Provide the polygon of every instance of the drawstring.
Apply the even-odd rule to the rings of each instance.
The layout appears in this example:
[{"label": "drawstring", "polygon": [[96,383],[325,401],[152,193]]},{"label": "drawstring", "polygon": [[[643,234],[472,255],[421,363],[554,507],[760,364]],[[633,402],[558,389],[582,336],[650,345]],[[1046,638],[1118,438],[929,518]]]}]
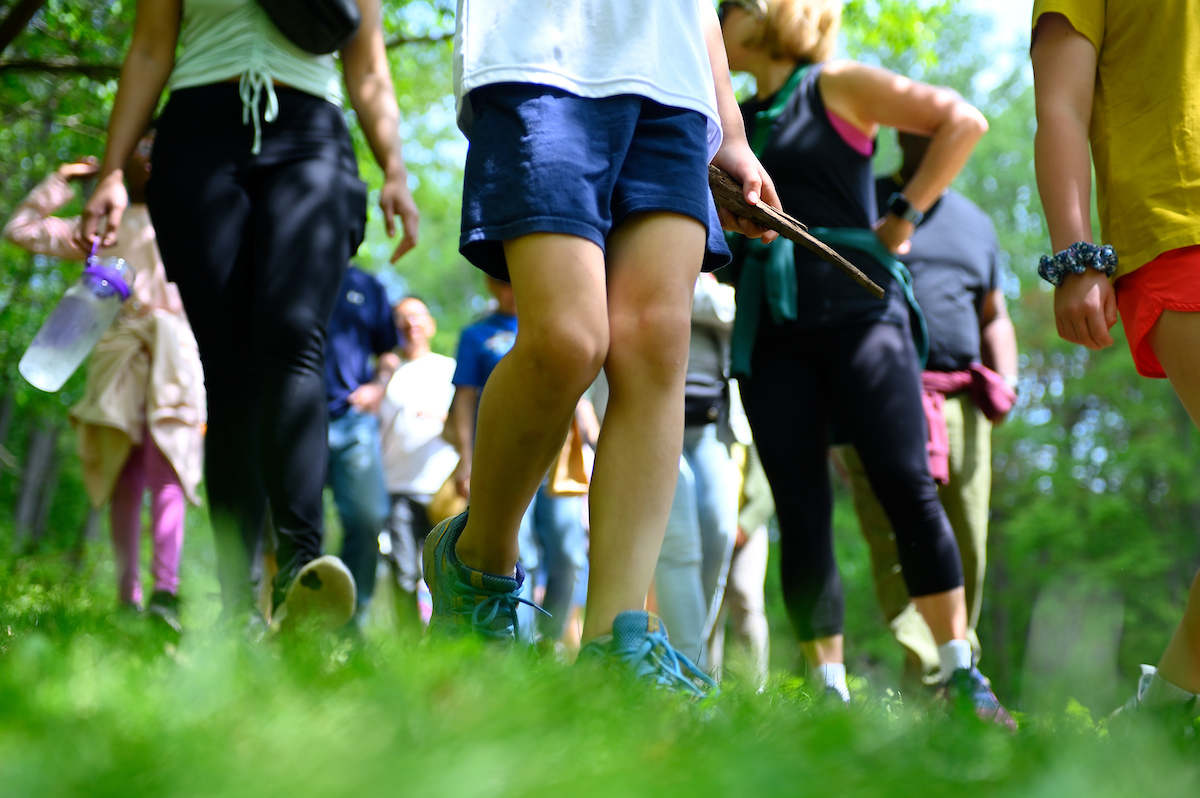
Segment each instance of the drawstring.
[{"label": "drawstring", "polygon": [[242,74],[239,81],[239,92],[243,105],[243,124],[249,124],[252,120],[254,128],[254,141],[251,153],[257,156],[261,149],[261,125],[258,107],[264,87],[266,91],[266,108],[261,121],[270,122],[276,121],[278,114],[278,102],[271,75],[262,67],[251,67]]}]

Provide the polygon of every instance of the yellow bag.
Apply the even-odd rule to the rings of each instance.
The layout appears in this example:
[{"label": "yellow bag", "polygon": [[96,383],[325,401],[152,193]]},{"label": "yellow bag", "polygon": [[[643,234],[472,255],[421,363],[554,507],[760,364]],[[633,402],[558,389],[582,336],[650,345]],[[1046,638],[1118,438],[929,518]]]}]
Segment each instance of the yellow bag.
[{"label": "yellow bag", "polygon": [[427,519],[431,524],[435,525],[448,518],[461,514],[467,507],[467,501],[458,494],[455,478],[456,471],[453,471],[434,495],[426,508]]},{"label": "yellow bag", "polygon": [[551,496],[559,497],[584,495],[588,492],[589,478],[585,465],[583,448],[584,444],[577,419],[572,419],[571,428],[559,457],[551,472],[547,491]]}]

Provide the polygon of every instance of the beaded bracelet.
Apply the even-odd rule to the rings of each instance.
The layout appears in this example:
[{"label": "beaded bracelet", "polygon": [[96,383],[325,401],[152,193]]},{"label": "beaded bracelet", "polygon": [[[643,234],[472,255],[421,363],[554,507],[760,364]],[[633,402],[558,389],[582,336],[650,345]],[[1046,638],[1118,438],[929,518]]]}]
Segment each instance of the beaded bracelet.
[{"label": "beaded bracelet", "polygon": [[1040,277],[1056,287],[1060,286],[1067,272],[1082,274],[1089,266],[1111,277],[1116,268],[1118,260],[1115,251],[1111,245],[1097,245],[1081,241],[1073,244],[1053,256],[1042,256],[1037,270]]}]

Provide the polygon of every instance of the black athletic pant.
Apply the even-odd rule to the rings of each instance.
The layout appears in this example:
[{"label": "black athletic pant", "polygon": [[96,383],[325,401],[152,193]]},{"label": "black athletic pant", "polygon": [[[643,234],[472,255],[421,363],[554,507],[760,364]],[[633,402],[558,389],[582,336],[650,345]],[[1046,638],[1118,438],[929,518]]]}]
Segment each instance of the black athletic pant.
[{"label": "black athletic pant", "polygon": [[929,471],[919,365],[908,327],[880,322],[841,329],[800,331],[794,324],[775,325],[765,316],[752,357],[752,376],[740,381],[742,396],[765,472],[772,487],[780,526],[782,588],[789,613],[800,639],[806,641],[842,634],[845,604],[833,549],[832,498],[827,454],[831,421],[855,445],[874,490],[894,529],[905,580],[911,595],[918,597],[948,591],[963,584],[959,551]]},{"label": "black athletic pant", "polygon": [[218,573],[227,610],[250,600],[250,567],[268,502],[277,536],[281,586],[303,564],[320,555],[328,430],[324,377],[325,331],[348,260],[365,224],[365,186],[359,179],[352,145],[340,110],[329,102],[296,90],[277,87],[278,119],[262,124],[261,153],[252,154],[253,124],[245,124],[237,83],[223,83],[175,91],[161,117],[153,153],[148,202],[168,278],[177,284],[199,346],[208,394],[208,427],[205,450],[207,490],[218,553]]}]

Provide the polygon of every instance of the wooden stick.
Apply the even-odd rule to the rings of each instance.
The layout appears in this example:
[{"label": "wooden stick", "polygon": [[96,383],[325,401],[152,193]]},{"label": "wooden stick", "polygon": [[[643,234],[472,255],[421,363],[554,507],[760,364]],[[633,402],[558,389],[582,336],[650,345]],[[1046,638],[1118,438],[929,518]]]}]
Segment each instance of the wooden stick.
[{"label": "wooden stick", "polygon": [[841,269],[878,299],[884,296],[884,289],[874,282],[859,269],[830,247],[810,234],[805,225],[787,214],[760,201],[752,205],[746,202],[741,185],[727,173],[710,163],[709,168],[711,190],[717,203],[736,215],[753,221],[782,235],[792,241],[805,247]]}]

